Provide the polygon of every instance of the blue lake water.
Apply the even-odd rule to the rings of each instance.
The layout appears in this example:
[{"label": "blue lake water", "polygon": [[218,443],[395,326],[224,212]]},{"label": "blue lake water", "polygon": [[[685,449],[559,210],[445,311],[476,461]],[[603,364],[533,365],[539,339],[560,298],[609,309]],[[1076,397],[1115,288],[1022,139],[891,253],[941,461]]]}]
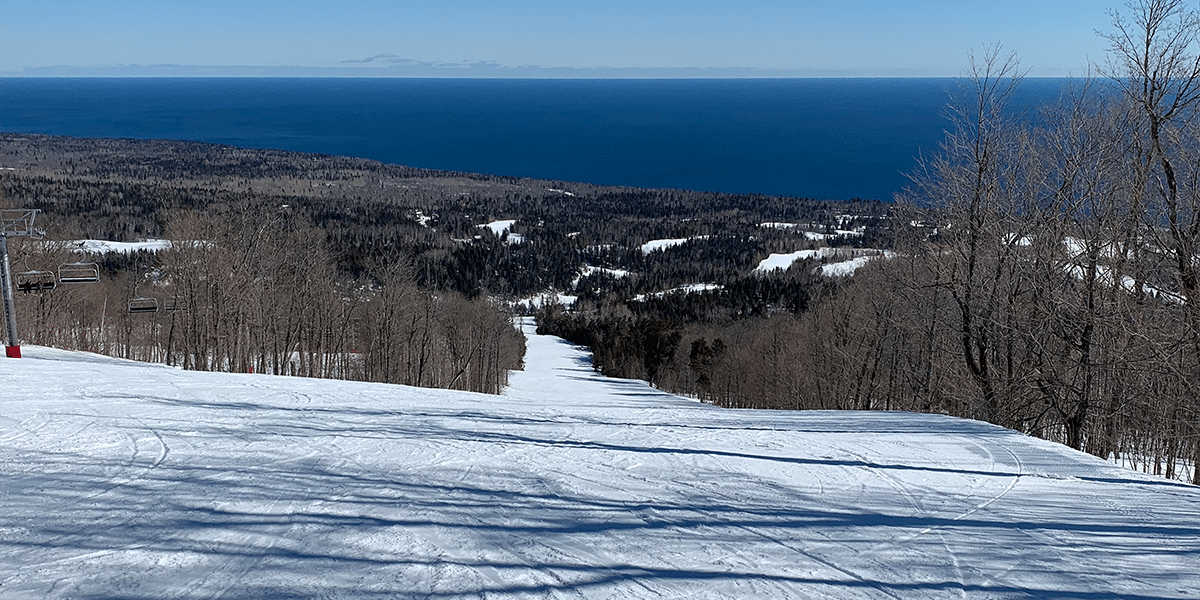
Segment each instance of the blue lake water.
[{"label": "blue lake water", "polygon": [[[842,199],[855,197],[889,199],[905,185],[919,154],[935,151],[946,127],[945,108],[957,84],[953,79],[535,80],[520,79],[102,78],[7,78],[0,81],[0,131],[78,136],[178,139],[362,157],[417,167],[606,184]],[[1031,103],[1056,96],[1063,80],[1026,80],[1020,102]]]}]

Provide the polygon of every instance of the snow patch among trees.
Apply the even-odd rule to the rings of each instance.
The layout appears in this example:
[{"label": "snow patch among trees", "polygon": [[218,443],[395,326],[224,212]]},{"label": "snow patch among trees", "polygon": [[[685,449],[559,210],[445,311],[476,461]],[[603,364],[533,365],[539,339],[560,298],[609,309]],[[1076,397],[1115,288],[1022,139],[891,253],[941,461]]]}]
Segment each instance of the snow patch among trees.
[{"label": "snow patch among trees", "polygon": [[478,226],[480,227],[490,229],[498,238],[506,232],[510,231],[514,224],[516,223],[517,219],[512,219],[508,220],[499,220]]},{"label": "snow patch among trees", "polygon": [[829,277],[835,277],[851,275],[874,259],[894,257],[895,253],[891,251],[870,249],[838,248],[824,248],[803,250],[790,253],[774,253],[761,261],[753,272],[762,275],[778,270],[786,270],[798,261],[820,259],[826,262],[813,271]]},{"label": "snow patch among trees", "polygon": [[655,251],[662,250],[681,245],[693,240],[702,239],[707,239],[709,236],[695,236],[697,237],[680,238],[662,239],[652,240],[645,243],[640,247],[643,254],[649,254]]},{"label": "snow patch among trees", "polygon": [[650,298],[657,298],[672,294],[684,294],[701,293],[724,289],[720,284],[702,283],[682,286],[650,294],[640,294],[631,298],[630,301],[637,302],[643,302]]},{"label": "snow patch among trees", "polygon": [[90,239],[68,242],[67,246],[81,252],[97,254],[104,254],[113,253],[128,254],[139,251],[146,251],[155,252],[172,248],[172,242],[164,239],[150,239],[138,242],[120,242]]}]

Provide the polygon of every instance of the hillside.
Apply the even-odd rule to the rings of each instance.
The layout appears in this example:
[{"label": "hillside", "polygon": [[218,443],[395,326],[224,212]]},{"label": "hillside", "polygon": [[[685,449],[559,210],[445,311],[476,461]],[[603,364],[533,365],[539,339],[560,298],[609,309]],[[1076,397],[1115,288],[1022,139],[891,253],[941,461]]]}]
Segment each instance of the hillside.
[{"label": "hillside", "polygon": [[[334,253],[339,272],[353,276],[376,275],[378,261],[409,263],[421,287],[523,299],[550,290],[573,291],[586,298],[627,297],[710,280],[730,283],[745,279],[770,253],[793,252],[818,244],[876,243],[878,218],[889,211],[885,203],[861,201],[839,202],[772,196],[609,186],[418,169],[363,159],[166,140],[92,139],[0,133],[0,199],[17,207],[38,209],[49,239],[93,238],[123,242],[192,234],[183,225],[188,214],[225,222],[243,219],[246,213],[265,218],[283,212],[319,230],[319,237]],[[666,237],[692,242],[674,252],[643,253],[643,246]],[[593,269],[620,268],[635,274],[616,282]],[[113,261],[110,270],[126,267]]]},{"label": "hillside", "polygon": [[525,372],[514,373],[504,396],[303,378],[197,372],[30,346],[25,359],[0,363],[0,597],[7,598],[680,598],[1200,598],[1200,490],[1127,471],[1058,445],[975,421],[908,413],[732,411],[664,394],[639,382],[598,377],[584,351],[554,338],[530,335]]}]

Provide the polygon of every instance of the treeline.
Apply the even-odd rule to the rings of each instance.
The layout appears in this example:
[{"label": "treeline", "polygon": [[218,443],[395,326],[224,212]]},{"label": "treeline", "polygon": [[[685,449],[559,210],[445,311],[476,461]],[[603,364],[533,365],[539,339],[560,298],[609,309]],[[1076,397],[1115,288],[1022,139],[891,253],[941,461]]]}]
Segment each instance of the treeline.
[{"label": "treeline", "polygon": [[[170,217],[166,232],[172,243],[170,250],[98,257],[101,282],[60,286],[52,291],[17,295],[21,334],[29,343],[93,351],[125,358],[173,364],[189,369],[351,379],[499,393],[507,381],[508,370],[521,367],[525,342],[506,311],[485,299],[469,300],[453,292],[433,294],[417,288],[406,257],[379,263],[356,280],[342,273],[321,232],[285,209],[269,212],[246,207],[217,213],[179,212]],[[81,259],[77,253],[61,244],[22,240],[10,249],[16,264],[47,269]]]},{"label": "treeline", "polygon": [[538,311],[539,333],[558,336],[574,343],[592,347],[594,368],[611,377],[643,379],[667,390],[695,396],[723,407],[796,408],[792,389],[759,393],[794,372],[797,365],[766,362],[762,359],[783,353],[781,347],[766,349],[754,339],[760,332],[769,335],[775,344],[794,322],[815,306],[823,306],[844,281],[820,276],[817,261],[804,259],[786,271],[766,276],[727,276],[717,288],[701,291],[682,290],[620,301],[621,295],[580,298],[570,310],[552,303]]}]

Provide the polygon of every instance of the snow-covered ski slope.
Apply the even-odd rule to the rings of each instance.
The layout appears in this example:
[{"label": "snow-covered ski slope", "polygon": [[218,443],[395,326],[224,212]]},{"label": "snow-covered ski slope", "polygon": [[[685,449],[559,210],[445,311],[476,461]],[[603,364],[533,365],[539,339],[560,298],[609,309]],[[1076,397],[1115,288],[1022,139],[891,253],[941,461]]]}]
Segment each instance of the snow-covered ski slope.
[{"label": "snow-covered ski slope", "polygon": [[0,598],[145,599],[184,598],[1038,598],[1103,599],[1200,598],[1200,490],[1120,469],[1087,456],[984,424],[932,415],[722,410],[660,393],[639,382],[600,378],[591,371],[587,353],[553,338],[530,336],[527,371],[515,375],[507,397],[322,380],[192,372],[29,346],[23,359],[0,361]]}]

